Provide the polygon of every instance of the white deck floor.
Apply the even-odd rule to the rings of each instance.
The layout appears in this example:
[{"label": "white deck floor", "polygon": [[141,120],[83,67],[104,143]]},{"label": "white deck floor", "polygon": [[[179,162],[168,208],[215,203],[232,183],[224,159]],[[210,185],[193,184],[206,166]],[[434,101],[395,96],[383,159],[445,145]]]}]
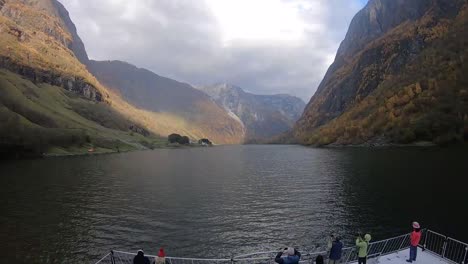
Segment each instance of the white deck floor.
[{"label": "white deck floor", "polygon": [[[408,264],[407,260],[409,255],[409,249],[402,251],[388,255],[382,256],[376,259],[370,259],[366,262],[369,264]],[[423,252],[420,248],[418,250],[417,260],[412,262],[419,264],[450,264],[446,260],[442,259],[435,255],[429,252],[425,251]]]}]

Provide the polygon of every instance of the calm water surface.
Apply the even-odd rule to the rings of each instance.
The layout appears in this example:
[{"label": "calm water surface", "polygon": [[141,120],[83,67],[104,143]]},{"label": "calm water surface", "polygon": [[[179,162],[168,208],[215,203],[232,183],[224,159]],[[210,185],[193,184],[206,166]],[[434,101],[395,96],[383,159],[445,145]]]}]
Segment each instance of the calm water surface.
[{"label": "calm water surface", "polygon": [[306,250],[325,243],[325,237],[331,232],[338,232],[349,241],[359,229],[371,233],[376,240],[408,231],[409,222],[416,218],[425,227],[468,241],[468,194],[468,151],[461,149],[418,148],[374,149],[353,148],[341,149],[316,149],[297,146],[224,146],[209,148],[159,150],[97,156],[53,158],[38,160],[0,162],[0,211],[0,263],[21,263],[91,263],[112,249],[131,251],[141,248],[154,255],[160,246],[165,246],[168,254],[174,256],[207,257],[227,257],[233,254],[278,248],[287,244]]}]

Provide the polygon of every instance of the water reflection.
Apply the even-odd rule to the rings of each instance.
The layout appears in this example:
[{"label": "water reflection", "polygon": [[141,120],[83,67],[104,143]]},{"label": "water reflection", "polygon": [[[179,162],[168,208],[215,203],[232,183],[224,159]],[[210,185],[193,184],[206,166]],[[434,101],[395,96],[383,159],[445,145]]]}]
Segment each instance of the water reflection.
[{"label": "water reflection", "polygon": [[89,157],[79,157],[5,162],[0,164],[1,178],[0,255],[3,261],[30,261],[36,263],[77,263],[96,259],[110,249],[134,250],[142,247],[153,253],[161,246],[166,246],[168,254],[181,256],[216,257],[293,245],[305,250],[314,248],[317,243],[323,245],[326,237],[333,231],[344,235],[348,244],[357,230],[371,232],[376,239],[396,235],[407,230],[408,222],[417,219],[426,226],[468,241],[468,232],[463,215],[467,210],[466,179],[468,168],[465,149],[317,149],[294,146],[222,146],[213,148],[161,150]]}]

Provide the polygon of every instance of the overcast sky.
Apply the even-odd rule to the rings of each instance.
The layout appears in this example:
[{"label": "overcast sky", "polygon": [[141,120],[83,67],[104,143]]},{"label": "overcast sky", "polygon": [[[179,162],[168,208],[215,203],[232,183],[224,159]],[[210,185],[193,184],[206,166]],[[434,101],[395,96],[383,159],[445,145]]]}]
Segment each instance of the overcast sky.
[{"label": "overcast sky", "polygon": [[98,0],[59,0],[66,6],[85,45],[90,58],[98,60],[122,60],[153,71],[160,75],[197,85],[225,82],[237,85],[249,91],[260,94],[287,93],[300,97],[307,102],[314,93],[326,70],[333,60],[339,44],[345,35],[350,21],[356,12],[364,6],[367,0]]}]

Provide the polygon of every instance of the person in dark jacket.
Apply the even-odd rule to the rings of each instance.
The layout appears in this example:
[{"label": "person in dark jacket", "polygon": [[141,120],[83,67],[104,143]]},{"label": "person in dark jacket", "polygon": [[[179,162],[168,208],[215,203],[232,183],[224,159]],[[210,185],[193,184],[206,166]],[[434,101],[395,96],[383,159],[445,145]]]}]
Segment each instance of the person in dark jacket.
[{"label": "person in dark jacket", "polygon": [[142,249],[138,250],[137,254],[134,258],[133,260],[133,264],[150,264],[150,262],[148,258],[144,256],[144,253]]},{"label": "person in dark jacket", "polygon": [[285,248],[279,252],[275,258],[275,262],[281,264],[298,264],[301,256],[300,252],[298,252],[295,248],[289,247],[290,248]]},{"label": "person in dark jacket", "polygon": [[342,256],[343,243],[340,241],[340,237],[336,236],[332,242],[331,245],[329,259],[328,264],[339,264]]}]

